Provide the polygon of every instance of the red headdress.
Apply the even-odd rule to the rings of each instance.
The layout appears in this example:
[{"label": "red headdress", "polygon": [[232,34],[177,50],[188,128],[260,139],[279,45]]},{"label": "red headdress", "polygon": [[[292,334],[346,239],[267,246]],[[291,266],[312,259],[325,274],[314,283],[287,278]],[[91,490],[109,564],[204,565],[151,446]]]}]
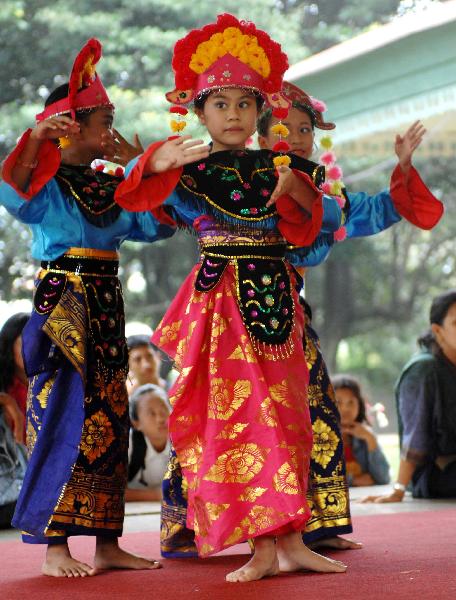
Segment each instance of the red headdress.
[{"label": "red headdress", "polygon": [[175,75],[175,83],[176,89],[166,94],[167,100],[178,105],[187,104],[200,94],[208,90],[233,87],[240,87],[258,91],[273,108],[288,108],[290,103],[280,93],[283,76],[288,66],[287,56],[283,53],[279,44],[271,39],[267,33],[258,29],[252,22],[240,21],[232,15],[226,13],[218,16],[216,23],[207,25],[198,30],[193,30],[175,44],[172,64]]},{"label": "red headdress", "polygon": [[92,37],[84,46],[77,55],[73,65],[69,81],[69,92],[67,98],[59,100],[49,105],[40,113],[36,117],[37,123],[50,117],[66,113],[70,113],[73,119],[76,111],[85,110],[101,107],[107,107],[114,108],[101,81],[95,70],[95,67],[101,57],[102,49],[101,43],[96,39]]},{"label": "red headdress", "polygon": [[292,103],[297,103],[309,109],[313,115],[315,120],[315,127],[325,130],[333,129],[336,127],[334,123],[330,122],[325,122],[322,114],[326,109],[325,103],[310,96],[300,88],[289,82],[284,81],[282,87],[282,94]]}]

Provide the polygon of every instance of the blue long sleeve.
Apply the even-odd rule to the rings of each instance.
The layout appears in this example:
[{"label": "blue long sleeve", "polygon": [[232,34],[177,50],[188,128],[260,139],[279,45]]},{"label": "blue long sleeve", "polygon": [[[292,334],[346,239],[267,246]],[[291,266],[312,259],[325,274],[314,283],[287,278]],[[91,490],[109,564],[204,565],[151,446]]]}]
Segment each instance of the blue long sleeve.
[{"label": "blue long sleeve", "polygon": [[118,250],[122,242],[127,240],[151,242],[171,236],[174,232],[173,228],[161,224],[150,212],[132,213],[122,210],[117,218],[111,225],[101,228],[91,224],[84,217],[77,204],[66,197],[55,180],[51,179],[31,200],[25,200],[6,182],[0,183],[0,204],[4,206],[9,213],[22,222],[30,226],[33,235],[32,256],[39,260],[55,260],[71,247],[92,248],[107,250]]},{"label": "blue long sleeve", "polygon": [[[396,210],[391,196],[388,190],[384,190],[373,196],[363,192],[355,193],[348,193],[350,208],[345,225],[347,235],[346,239],[369,236],[381,232],[402,219]],[[311,267],[319,265],[326,260],[335,242],[333,233],[322,231],[310,248],[295,249],[286,256],[295,267]]]}]

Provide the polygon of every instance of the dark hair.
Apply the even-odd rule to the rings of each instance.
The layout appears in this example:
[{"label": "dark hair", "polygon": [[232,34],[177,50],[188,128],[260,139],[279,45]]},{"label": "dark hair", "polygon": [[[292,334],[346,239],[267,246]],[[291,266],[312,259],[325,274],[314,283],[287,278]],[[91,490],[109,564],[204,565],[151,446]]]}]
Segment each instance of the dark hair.
[{"label": "dark hair", "polygon": [[[442,325],[443,322],[453,304],[456,304],[456,290],[450,290],[439,295],[434,298],[431,305],[429,319],[431,325],[434,324]],[[431,329],[430,329],[417,339],[417,343],[421,349],[430,351],[435,354],[440,353],[440,348],[434,335]]]},{"label": "dark hair", "polygon": [[[67,97],[69,92],[69,85],[70,84],[66,83],[59,86],[52,91],[48,97],[45,102],[45,107]],[[92,114],[99,108],[91,109],[76,111],[75,117],[76,121],[80,122],[87,123],[90,116]],[[80,89],[85,89],[84,87]]]},{"label": "dark hair", "polygon": [[357,399],[358,401],[358,414],[355,421],[362,423],[364,422],[368,423],[366,408],[366,402],[361,393],[360,385],[354,377],[347,375],[336,375],[330,378],[334,389],[335,390],[345,388],[350,390]]},{"label": "dark hair", "polygon": [[153,348],[153,345],[150,340],[150,336],[143,334],[138,334],[136,335],[132,335],[127,338],[127,346],[130,351],[139,347],[147,346]]},{"label": "dark hair", "polygon": [[129,406],[130,418],[133,420],[138,420],[138,413],[137,409],[138,403],[141,397],[147,394],[151,393],[160,397],[169,408],[168,396],[165,390],[161,387],[155,384],[144,384],[136,389],[132,394],[129,400]]},{"label": "dark hair", "polygon": [[[265,108],[260,114],[257,120],[257,131],[260,136],[267,137],[272,118],[272,108]],[[292,103],[292,107],[306,113],[309,117],[311,121],[312,126],[312,130],[316,127],[316,119],[315,114],[312,108],[299,102],[293,101]]]},{"label": "dark hair", "polygon": [[[203,110],[205,104],[208,98],[213,92],[218,91],[217,89],[213,90],[209,90],[202,93],[195,98],[193,104],[195,109]],[[257,111],[260,112],[262,109],[264,104],[264,100],[263,96],[259,93],[253,90],[246,89],[247,93],[252,95],[255,99],[257,107]]]},{"label": "dark hair", "polygon": [[25,325],[30,317],[30,313],[21,312],[13,315],[5,322],[0,332],[0,391],[6,392],[13,380],[15,369],[13,346],[16,340],[20,336]]}]

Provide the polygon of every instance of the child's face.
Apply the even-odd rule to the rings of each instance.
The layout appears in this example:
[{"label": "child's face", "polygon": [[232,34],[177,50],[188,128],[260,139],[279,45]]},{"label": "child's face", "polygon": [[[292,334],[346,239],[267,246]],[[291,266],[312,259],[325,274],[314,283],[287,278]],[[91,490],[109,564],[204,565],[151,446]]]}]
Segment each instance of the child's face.
[{"label": "child's face", "polygon": [[129,369],[133,377],[140,386],[147,383],[154,383],[158,380],[159,361],[152,347],[148,345],[145,345],[136,347],[129,351]]},{"label": "child's face", "polygon": [[169,411],[168,407],[162,398],[152,392],[144,394],[138,399],[137,406],[137,413],[138,419],[132,421],[135,428],[142,432],[152,443],[159,444],[165,444],[168,437],[168,425]]},{"label": "child's face", "polygon": [[213,143],[213,151],[244,149],[246,140],[254,133],[256,128],[257,106],[255,96],[243,89],[229,88],[220,91],[211,93],[205,103],[203,109],[196,109],[195,111],[201,123],[207,128]]},{"label": "child's face", "polygon": [[102,157],[104,153],[101,143],[103,134],[112,129],[113,123],[113,110],[109,108],[100,108],[89,115],[86,121],[80,123],[80,133],[79,142],[86,150],[90,151],[94,154],[94,158]]},{"label": "child's face", "polygon": [[[282,122],[289,130],[289,135],[285,140],[290,144],[292,153],[307,159],[312,155],[314,138],[314,133],[311,120],[307,113],[291,106],[287,117]],[[271,133],[271,127],[280,121],[272,115],[267,136],[259,136],[259,144],[262,149],[271,149],[278,140],[277,136]]]},{"label": "child's face", "polygon": [[358,399],[349,388],[340,388],[335,390],[336,402],[340,415],[342,425],[349,425],[355,422],[359,413],[359,403]]}]

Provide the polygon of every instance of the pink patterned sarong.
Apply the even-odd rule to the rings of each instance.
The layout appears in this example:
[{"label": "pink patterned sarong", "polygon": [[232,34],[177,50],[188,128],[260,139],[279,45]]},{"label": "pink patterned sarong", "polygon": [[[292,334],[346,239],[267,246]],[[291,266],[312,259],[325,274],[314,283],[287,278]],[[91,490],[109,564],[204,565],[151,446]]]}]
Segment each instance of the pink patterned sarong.
[{"label": "pink patterned sarong", "polygon": [[306,394],[308,373],[302,345],[303,315],[294,289],[295,318],[291,336],[293,350],[287,358],[279,352],[258,354],[254,349],[240,313],[236,297],[236,273],[230,261],[216,287],[211,292],[198,292],[193,287],[199,264],[188,276],[151,340],[175,360],[181,373],[171,391],[173,410],[170,420],[170,435],[188,485],[188,527],[195,530],[197,547],[201,557],[213,554],[231,545],[265,534],[275,535],[303,530],[310,514],[306,499],[307,482],[312,441],[312,434]]}]

